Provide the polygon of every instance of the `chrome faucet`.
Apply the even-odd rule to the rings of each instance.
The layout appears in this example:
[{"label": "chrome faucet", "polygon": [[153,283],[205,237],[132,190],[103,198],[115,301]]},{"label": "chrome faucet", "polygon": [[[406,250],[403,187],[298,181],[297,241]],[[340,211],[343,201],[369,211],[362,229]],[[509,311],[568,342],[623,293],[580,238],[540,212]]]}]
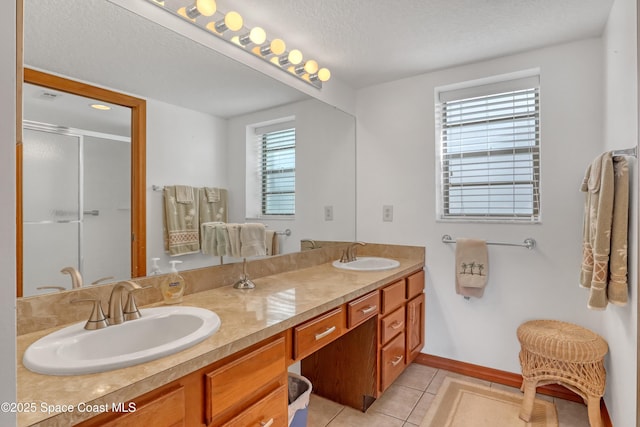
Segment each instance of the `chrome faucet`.
[{"label": "chrome faucet", "polygon": [[[133,292],[143,288],[139,285],[130,281],[122,281],[113,286],[109,301],[108,316],[108,321],[110,325],[122,324],[124,321],[136,319],[141,317],[140,313],[135,303]],[[124,308],[122,302],[122,295],[126,292],[129,294]]]},{"label": "chrome faucet", "polygon": [[71,277],[72,283],[72,287],[73,289],[82,288],[83,286],[83,280],[81,275],[79,271],[75,268],[71,266],[62,269],[60,272],[64,274],[69,274]]},{"label": "chrome faucet", "polygon": [[303,243],[309,243],[310,247],[310,249],[315,249],[318,247],[314,239],[308,239],[304,238],[306,239],[301,239],[301,247]]},{"label": "chrome faucet", "polygon": [[366,243],[358,241],[358,242],[351,243],[343,252],[340,261],[342,263],[346,263],[355,261],[357,258],[357,253],[356,253],[358,244],[365,247]]}]

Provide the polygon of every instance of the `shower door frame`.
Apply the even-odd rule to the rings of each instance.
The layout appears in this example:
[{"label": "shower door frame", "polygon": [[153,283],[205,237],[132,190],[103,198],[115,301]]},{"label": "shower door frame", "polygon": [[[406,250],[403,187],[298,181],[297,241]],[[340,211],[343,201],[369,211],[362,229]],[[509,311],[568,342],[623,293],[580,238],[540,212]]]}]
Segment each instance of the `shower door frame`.
[{"label": "shower door frame", "polygon": [[[27,120],[23,120],[23,147],[26,142],[24,139],[24,130],[34,131],[66,136],[77,138],[78,160],[78,190],[77,194],[78,210],[78,219],[66,221],[65,222],[77,223],[78,231],[76,250],[77,250],[77,269],[81,274],[85,274],[83,240],[84,242],[84,216],[90,213],[85,210],[84,199],[85,173],[84,163],[85,159],[84,147],[85,143],[85,137],[93,137],[107,140],[131,143],[131,138],[118,135],[59,126],[52,124],[38,122]],[[37,221],[43,224],[48,221]],[[22,193],[23,202],[24,204],[24,193]],[[24,249],[24,238],[23,240],[23,251]],[[24,264],[24,253],[23,255],[23,266]],[[24,163],[24,155],[22,160]]]}]

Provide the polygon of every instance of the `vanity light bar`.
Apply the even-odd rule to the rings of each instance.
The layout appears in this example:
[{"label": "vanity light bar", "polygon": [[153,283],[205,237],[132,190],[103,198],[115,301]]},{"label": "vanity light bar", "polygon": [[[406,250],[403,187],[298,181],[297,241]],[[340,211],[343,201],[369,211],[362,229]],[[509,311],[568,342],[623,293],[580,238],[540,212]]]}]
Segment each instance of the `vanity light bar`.
[{"label": "vanity light bar", "polygon": [[285,42],[281,39],[276,38],[268,40],[265,32],[261,27],[247,28],[240,14],[235,11],[223,12],[217,9],[216,0],[146,0],[189,22],[197,27],[230,43],[256,56],[295,77],[319,89],[323,88],[322,84],[330,79],[332,73],[326,68],[320,68],[315,60],[303,60],[303,55],[297,48],[287,51]]}]

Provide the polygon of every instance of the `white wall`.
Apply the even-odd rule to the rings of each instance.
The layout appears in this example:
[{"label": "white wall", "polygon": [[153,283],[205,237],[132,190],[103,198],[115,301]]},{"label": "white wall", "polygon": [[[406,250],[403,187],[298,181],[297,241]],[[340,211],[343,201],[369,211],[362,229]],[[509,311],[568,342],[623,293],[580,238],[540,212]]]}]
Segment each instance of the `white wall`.
[{"label": "white wall", "polygon": [[[537,318],[551,318],[574,322],[603,333],[601,323],[605,314],[586,309],[588,292],[578,287],[581,258],[581,235],[583,196],[579,190],[586,166],[602,148],[602,45],[600,39],[591,39],[431,73],[364,89],[358,92],[357,106],[358,164],[358,203],[357,236],[364,241],[422,245],[426,246],[426,346],[422,352],[511,372],[520,372],[516,328],[524,321]],[[485,224],[436,222],[435,202],[436,186],[435,165],[434,87],[481,78],[539,67],[541,71],[541,192],[542,224]],[[489,246],[490,270],[489,283],[483,298],[466,301],[454,291],[454,245],[442,244],[442,234],[458,237],[475,237],[494,241],[521,242],[528,236],[537,240],[536,250],[495,246]],[[394,222],[381,222],[382,205],[394,205]]]},{"label": "white wall", "polygon": [[[0,281],[6,285],[0,287],[0,355],[0,402],[16,402],[16,337],[15,286],[9,286],[16,283],[16,266],[15,194],[15,151],[16,137],[15,132],[16,110],[15,92],[16,88],[15,49],[16,44],[15,27],[16,18],[15,9],[15,2],[7,2],[0,17],[0,55],[3,59],[0,63],[0,96],[0,183],[0,197],[4,202],[0,204],[0,241]],[[0,425],[6,426],[15,425],[15,414],[0,412]]]},{"label": "white wall", "polygon": [[162,191],[152,191],[153,184],[162,187],[166,185],[188,185],[198,187],[215,187],[228,188],[227,171],[227,141],[226,120],[207,114],[150,99],[147,99],[147,259],[147,271],[151,268],[151,257],[161,257],[159,264],[162,271],[167,273],[169,258],[183,261],[178,270],[192,269],[217,264],[218,260],[206,255],[196,254],[174,257],[169,257],[164,251],[162,232]]},{"label": "white wall", "polygon": [[[629,274],[630,294],[629,303],[623,307],[610,305],[604,315],[602,321],[602,329],[610,348],[610,353],[606,360],[607,377],[606,404],[615,426],[635,426],[636,415],[637,339],[638,265],[634,261],[638,259],[638,174],[637,159],[628,158],[630,163],[631,185],[630,231],[628,260],[631,260]],[[633,0],[616,0],[611,11],[604,35],[604,57],[605,71],[604,75],[605,99],[604,141],[605,149],[623,149],[635,146],[638,141],[638,85],[637,62],[637,3]]]},{"label": "white wall", "polygon": [[[229,165],[230,202],[230,222],[241,222],[253,220],[245,217],[246,169],[245,169],[247,126],[292,116],[296,118],[296,219],[275,220],[259,219],[274,230],[290,229],[293,233],[288,237],[280,237],[281,252],[291,252],[300,250],[300,239],[309,238],[317,240],[353,240],[355,236],[355,120],[352,116],[316,100],[308,100],[235,118],[229,120]],[[324,206],[333,206],[334,221],[324,221]]]}]

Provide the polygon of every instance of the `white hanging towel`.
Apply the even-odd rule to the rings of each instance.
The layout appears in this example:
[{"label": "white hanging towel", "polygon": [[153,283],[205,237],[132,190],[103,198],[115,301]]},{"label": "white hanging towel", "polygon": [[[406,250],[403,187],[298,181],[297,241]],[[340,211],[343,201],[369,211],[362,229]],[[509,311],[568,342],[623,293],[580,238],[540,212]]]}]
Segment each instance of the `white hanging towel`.
[{"label": "white hanging towel", "polygon": [[455,279],[455,285],[456,293],[463,296],[481,298],[483,295],[487,282],[489,272],[488,253],[486,241],[482,240],[460,238],[456,240]]},{"label": "white hanging towel", "polygon": [[265,240],[266,232],[264,224],[256,223],[247,223],[242,225],[240,229],[241,255],[243,257],[262,256],[266,256]]}]

